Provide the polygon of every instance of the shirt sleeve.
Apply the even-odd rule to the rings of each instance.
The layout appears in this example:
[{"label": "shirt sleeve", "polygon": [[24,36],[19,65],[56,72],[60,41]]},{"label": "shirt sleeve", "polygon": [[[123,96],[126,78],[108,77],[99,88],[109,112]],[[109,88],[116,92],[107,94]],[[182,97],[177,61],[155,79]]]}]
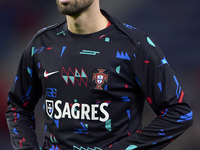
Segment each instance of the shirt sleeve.
[{"label": "shirt sleeve", "polygon": [[127,137],[116,143],[110,146],[109,150],[131,150],[135,149],[148,150],[159,150],[161,149],[174,140],[183,133],[186,129],[192,125],[193,121],[193,114],[191,109],[188,103],[185,99],[184,91],[182,89],[175,75],[165,57],[157,45],[149,36],[145,36],[142,40],[138,42],[139,46],[137,50],[133,55],[132,60],[132,69],[136,80],[143,94],[153,110],[158,116],[153,120],[147,126],[142,129],[137,131],[136,133],[132,133]]},{"label": "shirt sleeve", "polygon": [[12,144],[14,149],[16,150],[20,150],[24,149],[29,150],[39,150],[38,144],[36,139],[35,128],[34,108],[42,94],[41,82],[38,78],[37,72],[35,64],[33,55],[32,54],[32,42],[31,42],[23,54],[20,61],[16,77],[11,88],[9,92],[8,99],[8,106],[6,114],[7,122],[9,128],[11,139]]}]

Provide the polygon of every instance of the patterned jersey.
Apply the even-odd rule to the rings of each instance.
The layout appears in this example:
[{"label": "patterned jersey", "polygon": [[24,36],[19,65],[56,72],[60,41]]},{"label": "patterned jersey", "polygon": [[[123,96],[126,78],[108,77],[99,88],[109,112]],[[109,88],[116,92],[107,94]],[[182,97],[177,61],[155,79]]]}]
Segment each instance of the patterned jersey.
[{"label": "patterned jersey", "polygon": [[[35,129],[34,108],[40,98],[44,100],[45,141],[44,146],[39,149],[50,150],[131,150],[135,149],[150,150],[159,150],[167,145],[185,131],[193,122],[191,109],[184,96],[184,93],[175,75],[171,69],[168,62],[156,43],[145,33],[127,24],[122,23],[104,11],[101,11],[111,23],[109,27],[98,32],[84,35],[74,34],[67,29],[67,24],[65,20],[55,25],[43,29],[36,34],[27,47],[22,56],[16,77],[9,93],[8,104],[8,108],[6,115],[11,137],[13,147],[17,150],[38,150],[39,148],[36,138]],[[142,115],[145,99],[150,105],[157,116],[148,126],[142,128]]]}]

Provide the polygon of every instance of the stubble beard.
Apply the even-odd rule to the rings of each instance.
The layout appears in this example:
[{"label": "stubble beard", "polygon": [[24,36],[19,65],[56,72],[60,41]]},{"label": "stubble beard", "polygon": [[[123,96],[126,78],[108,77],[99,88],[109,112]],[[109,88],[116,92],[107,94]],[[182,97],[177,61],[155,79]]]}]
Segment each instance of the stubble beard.
[{"label": "stubble beard", "polygon": [[83,12],[92,4],[94,0],[74,0],[73,3],[70,3],[62,4],[58,1],[60,0],[56,0],[57,5],[59,12],[60,12],[65,15],[74,16],[80,15]]}]

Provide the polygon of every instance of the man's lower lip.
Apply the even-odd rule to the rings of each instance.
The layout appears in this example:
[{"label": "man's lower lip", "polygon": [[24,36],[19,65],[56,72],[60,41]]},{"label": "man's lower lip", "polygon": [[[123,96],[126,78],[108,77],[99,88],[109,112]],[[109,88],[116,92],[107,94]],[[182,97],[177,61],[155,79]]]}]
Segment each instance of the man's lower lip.
[{"label": "man's lower lip", "polygon": [[72,0],[58,0],[62,3],[67,3]]}]

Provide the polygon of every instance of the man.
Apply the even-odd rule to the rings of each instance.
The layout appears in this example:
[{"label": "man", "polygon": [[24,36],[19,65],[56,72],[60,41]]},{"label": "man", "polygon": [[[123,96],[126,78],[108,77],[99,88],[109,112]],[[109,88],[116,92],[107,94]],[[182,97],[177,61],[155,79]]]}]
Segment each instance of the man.
[{"label": "man", "polygon": [[[99,0],[56,0],[59,11],[65,15],[67,19],[55,25],[45,28],[37,33],[27,47],[22,56],[16,77],[12,87],[9,93],[8,108],[6,115],[11,135],[12,144],[15,150],[25,149],[38,150],[39,148],[35,134],[34,109],[40,97],[44,97],[45,142],[42,149],[49,150],[76,150],[80,149],[111,150],[131,150],[135,149],[150,150],[160,150],[184,132],[187,128],[191,126],[193,121],[192,112],[176,77],[170,67],[166,59],[159,48],[151,38],[143,32],[127,24],[123,24],[115,18],[99,8]],[[142,129],[142,115],[145,98],[157,115],[157,116],[150,124]]]}]

